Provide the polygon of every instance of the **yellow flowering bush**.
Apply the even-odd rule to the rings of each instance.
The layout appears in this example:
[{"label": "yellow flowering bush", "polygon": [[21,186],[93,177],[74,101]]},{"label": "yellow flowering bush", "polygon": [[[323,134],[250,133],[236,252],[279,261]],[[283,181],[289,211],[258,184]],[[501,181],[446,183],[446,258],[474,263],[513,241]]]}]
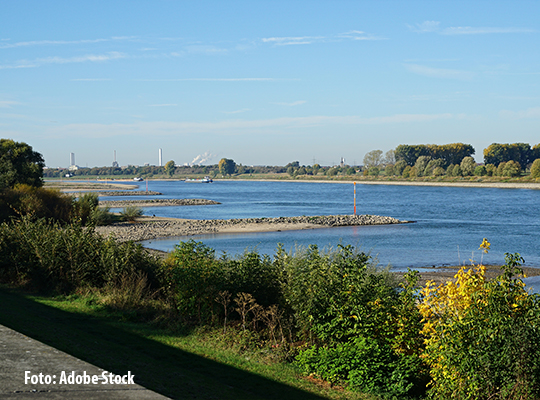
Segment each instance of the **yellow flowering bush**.
[{"label": "yellow flowering bush", "polygon": [[[536,399],[540,398],[540,314],[540,304],[538,296],[527,293],[521,279],[522,271],[519,267],[524,260],[518,254],[506,254],[504,273],[498,278],[488,282],[485,276],[485,266],[473,265],[469,268],[461,268],[455,276],[455,280],[436,286],[430,281],[421,292],[422,298],[419,309],[422,316],[425,350],[422,356],[430,369],[431,379],[429,394],[434,399]],[[491,246],[485,238],[480,248],[486,253]]]}]

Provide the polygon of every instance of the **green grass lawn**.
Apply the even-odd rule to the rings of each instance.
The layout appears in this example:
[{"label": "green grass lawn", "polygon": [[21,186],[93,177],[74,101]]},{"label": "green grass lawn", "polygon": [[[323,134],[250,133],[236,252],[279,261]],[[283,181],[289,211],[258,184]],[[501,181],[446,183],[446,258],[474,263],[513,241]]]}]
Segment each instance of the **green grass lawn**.
[{"label": "green grass lawn", "polygon": [[135,382],[152,390],[175,399],[324,399],[365,399],[362,395],[314,383],[299,376],[292,365],[274,360],[262,351],[240,349],[241,346],[229,343],[217,331],[207,332],[194,331],[183,334],[173,334],[148,323],[130,321],[125,314],[116,313],[97,303],[92,296],[46,297],[31,296],[5,288],[0,288],[0,324],[8,327],[72,355],[116,374],[123,375],[129,371],[136,376]]}]

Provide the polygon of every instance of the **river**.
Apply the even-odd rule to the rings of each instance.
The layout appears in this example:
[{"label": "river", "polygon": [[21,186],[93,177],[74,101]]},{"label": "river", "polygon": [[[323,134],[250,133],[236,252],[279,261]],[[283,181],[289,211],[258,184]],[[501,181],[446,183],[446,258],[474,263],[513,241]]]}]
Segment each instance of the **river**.
[{"label": "river", "polygon": [[[335,246],[339,243],[354,245],[376,257],[381,265],[390,265],[396,270],[415,267],[470,264],[470,258],[480,262],[482,255],[478,248],[484,237],[491,242],[491,252],[482,256],[485,264],[504,263],[504,252],[520,253],[528,266],[540,267],[540,190],[460,187],[404,186],[357,184],[357,214],[383,215],[417,222],[403,225],[351,227],[244,234],[222,234],[192,237],[215,249],[218,254],[225,252],[231,255],[242,253],[246,249],[257,249],[260,253],[273,254],[279,242],[288,250],[313,244],[323,247]],[[321,182],[301,182],[233,181],[223,180],[208,184],[177,181],[149,181],[148,189],[164,193],[160,198],[204,198],[218,201],[222,204],[207,206],[155,207],[144,208],[145,214],[168,217],[202,219],[216,219],[313,215],[353,214],[353,185]],[[180,238],[145,241],[144,246],[161,250],[172,250]],[[103,199],[119,200],[124,198],[117,196]],[[145,184],[141,184],[139,190],[145,190]]]}]

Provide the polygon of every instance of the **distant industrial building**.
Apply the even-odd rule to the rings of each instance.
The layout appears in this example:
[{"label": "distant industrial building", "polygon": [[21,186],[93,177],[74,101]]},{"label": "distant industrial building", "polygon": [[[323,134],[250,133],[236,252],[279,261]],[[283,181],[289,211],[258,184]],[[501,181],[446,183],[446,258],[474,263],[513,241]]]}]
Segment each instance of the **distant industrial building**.
[{"label": "distant industrial building", "polygon": [[73,153],[70,153],[70,166],[69,164],[68,170],[73,171],[78,170],[79,168],[75,163],[75,153],[71,152]]}]

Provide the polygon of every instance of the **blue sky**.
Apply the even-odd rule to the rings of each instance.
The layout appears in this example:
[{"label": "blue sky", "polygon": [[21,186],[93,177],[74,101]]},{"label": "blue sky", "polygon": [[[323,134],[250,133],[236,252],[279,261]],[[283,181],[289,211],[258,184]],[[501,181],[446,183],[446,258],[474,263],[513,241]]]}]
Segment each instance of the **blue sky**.
[{"label": "blue sky", "polygon": [[540,1],[313,1],[177,1],[173,0],[87,1],[1,0],[0,9],[0,136],[26,142],[43,154],[48,167],[68,167],[72,151],[79,166],[111,166],[115,149],[119,165],[158,164],[158,148],[163,148],[163,162],[212,164],[225,156],[245,165],[281,165],[297,160],[302,164],[336,165],[343,156],[348,164],[360,164],[368,150],[390,150],[401,144],[465,142],[475,146],[477,161],[482,161],[482,150],[491,143],[540,143]]}]

